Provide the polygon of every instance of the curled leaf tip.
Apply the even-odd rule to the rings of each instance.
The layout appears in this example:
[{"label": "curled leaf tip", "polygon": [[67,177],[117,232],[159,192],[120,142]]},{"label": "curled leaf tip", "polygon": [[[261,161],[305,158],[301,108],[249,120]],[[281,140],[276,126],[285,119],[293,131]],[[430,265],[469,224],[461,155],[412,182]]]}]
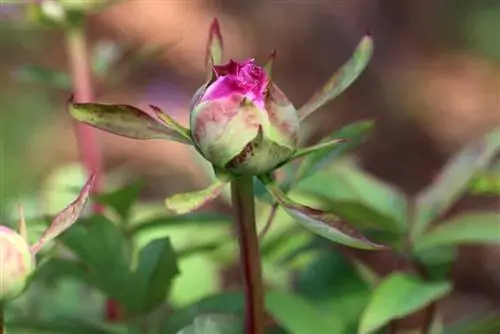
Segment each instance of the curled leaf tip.
[{"label": "curled leaf tip", "polygon": [[219,20],[216,18],[214,18],[210,26],[210,38],[209,42],[215,37],[219,39],[221,44],[223,43],[222,37]]}]

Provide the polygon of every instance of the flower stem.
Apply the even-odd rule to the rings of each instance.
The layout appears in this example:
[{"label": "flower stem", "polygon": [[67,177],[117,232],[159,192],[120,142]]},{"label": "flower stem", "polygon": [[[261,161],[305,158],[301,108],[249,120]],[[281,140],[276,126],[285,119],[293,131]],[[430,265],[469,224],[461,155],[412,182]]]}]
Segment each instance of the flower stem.
[{"label": "flower stem", "polygon": [[245,333],[250,334],[264,334],[264,295],[261,270],[261,264],[256,226],[254,202],[253,181],[253,177],[242,177],[231,182],[232,203],[234,207],[235,218],[238,226],[240,255],[242,271],[244,280],[245,296]]},{"label": "flower stem", "polygon": [[7,333],[5,325],[5,306],[3,302],[0,302],[0,334],[4,334]]},{"label": "flower stem", "polygon": [[[66,42],[74,93],[74,100],[80,103],[93,102],[94,95],[91,78],[91,70],[89,62],[89,57],[87,49],[84,23],[83,21],[68,28],[66,34]],[[93,188],[94,194],[100,191],[102,164],[101,154],[96,139],[94,129],[87,125],[76,121],[74,124],[80,156],[80,160],[85,167],[88,175],[95,173],[96,177]],[[102,212],[102,207],[97,203],[93,203],[93,212],[98,213]]]}]

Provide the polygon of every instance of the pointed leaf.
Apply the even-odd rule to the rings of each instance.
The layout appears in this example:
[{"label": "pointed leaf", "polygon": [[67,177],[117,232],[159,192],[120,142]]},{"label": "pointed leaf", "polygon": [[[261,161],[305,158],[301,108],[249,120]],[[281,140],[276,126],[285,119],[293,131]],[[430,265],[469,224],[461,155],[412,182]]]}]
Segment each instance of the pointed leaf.
[{"label": "pointed leaf", "polygon": [[210,27],[209,33],[209,37],[207,45],[206,55],[205,64],[206,62],[207,80],[209,80],[212,76],[212,69],[214,65],[219,65],[222,63],[223,53],[223,40],[218,20],[214,19]]},{"label": "pointed leaf", "polygon": [[166,200],[166,205],[169,210],[173,213],[178,214],[186,214],[195,210],[218,197],[222,190],[225,185],[225,183],[217,181],[208,187],[208,188],[198,191],[178,194],[174,195]]},{"label": "pointed leaf", "polygon": [[264,70],[269,78],[272,78],[272,71],[276,57],[277,53],[277,50],[274,50],[269,57],[269,58],[265,66],[264,65]]},{"label": "pointed leaf", "polygon": [[213,314],[211,315],[201,315],[195,318],[193,324],[176,333],[179,334],[238,334],[242,333],[242,328],[240,319],[238,317],[226,315],[217,315]]},{"label": "pointed leaf", "polygon": [[324,142],[323,142],[319,144],[308,147],[303,148],[299,148],[293,155],[290,159],[291,160],[303,157],[304,156],[309,154],[327,151],[329,151],[340,144],[344,143],[347,141],[344,139],[336,139]]},{"label": "pointed leaf", "polygon": [[333,214],[298,204],[289,199],[285,193],[274,182],[262,176],[261,180],[265,183],[268,190],[284,209],[289,214],[293,217],[305,227],[315,233],[332,241],[352,247],[356,248],[373,250],[378,249],[385,249],[386,247],[382,245],[374,243],[363,236],[359,231],[345,223]]},{"label": "pointed leaf", "polygon": [[338,157],[355,149],[365,142],[370,133],[372,132],[374,125],[373,121],[361,121],[345,126],[331,135],[323,139],[320,143],[325,143],[336,140],[344,139],[346,142],[333,148],[325,148],[312,153],[305,157],[303,161],[299,165],[298,169],[295,173],[295,180],[299,181],[312,175],[325,166],[329,164]]},{"label": "pointed leaf", "polygon": [[56,216],[49,227],[35,244],[31,246],[31,252],[35,254],[45,245],[57,237],[66,230],[73,224],[74,224],[82,213],[84,209],[88,199],[95,179],[95,175],[92,175],[82,189],[77,199],[73,202]]},{"label": "pointed leaf", "polygon": [[163,120],[158,119],[135,107],[127,105],[119,105],[88,103],[74,103],[71,97],[68,107],[70,112],[75,119],[99,129],[118,135],[135,139],[164,139],[171,140],[187,144],[192,144],[190,138],[186,138],[185,132],[179,132],[177,128],[171,127]]},{"label": "pointed leaf", "polygon": [[414,251],[419,252],[436,247],[465,244],[500,244],[500,214],[491,212],[480,212],[478,213],[470,213],[461,215],[443,223],[439,226],[432,229],[418,239],[414,246]]},{"label": "pointed leaf", "polygon": [[452,290],[451,284],[447,282],[425,282],[409,274],[397,273],[391,275],[382,282],[375,290],[362,317],[358,333],[365,334],[373,333],[394,319],[400,319],[421,309],[427,305],[443,297]]},{"label": "pointed leaf", "polygon": [[328,102],[334,99],[350,86],[360,75],[366,68],[371,58],[373,51],[373,39],[366,34],[358,45],[352,56],[328,81],[319,92],[316,93],[305,105],[300,108],[299,113],[302,120]]},{"label": "pointed leaf", "polygon": [[151,311],[166,299],[173,280],[179,273],[176,255],[168,238],[153,240],[140,251],[138,267],[134,273],[133,280],[136,284],[134,293],[137,297],[137,301],[134,305],[136,312],[146,313]]},{"label": "pointed leaf", "polygon": [[191,135],[189,129],[185,128],[172,118],[166,113],[156,106],[150,105],[150,106],[153,110],[154,111],[156,116],[163,122],[164,122],[167,127],[175,131],[179,134],[183,136],[185,140],[189,141],[190,144],[191,142]]},{"label": "pointed leaf", "polygon": [[476,173],[487,167],[500,149],[500,128],[489,133],[481,139],[476,141],[468,146],[460,153],[447,163],[438,179],[417,196],[416,205],[416,212],[413,223],[412,236],[414,240],[423,234],[428,225],[446,211],[459,197],[467,188],[469,182]]}]

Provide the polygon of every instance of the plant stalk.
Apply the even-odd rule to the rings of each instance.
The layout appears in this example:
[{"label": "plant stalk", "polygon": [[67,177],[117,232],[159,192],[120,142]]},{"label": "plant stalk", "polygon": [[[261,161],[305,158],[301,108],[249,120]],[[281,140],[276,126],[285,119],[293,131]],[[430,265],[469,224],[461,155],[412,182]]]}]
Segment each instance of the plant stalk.
[{"label": "plant stalk", "polygon": [[261,263],[255,217],[253,178],[251,177],[244,177],[231,181],[231,188],[232,202],[234,209],[235,217],[238,228],[238,234],[241,264],[244,282],[245,298],[245,334],[264,334],[264,294],[261,269]]},{"label": "plant stalk", "polygon": [[5,325],[5,304],[2,302],[0,302],[0,334],[4,334],[7,333]]},{"label": "plant stalk", "polygon": [[[90,66],[85,33],[85,26],[82,21],[80,24],[76,24],[68,28],[66,34],[66,42],[74,93],[74,98],[75,102],[82,103],[93,102],[94,98],[94,93],[92,83]],[[95,134],[95,130],[88,125],[78,122],[74,122],[74,127],[80,156],[80,160],[85,167],[88,175],[95,173],[96,177],[93,188],[93,193],[98,193],[101,189],[102,163],[101,153],[99,149]],[[93,213],[102,213],[102,208],[99,204],[94,202],[93,205]]]}]

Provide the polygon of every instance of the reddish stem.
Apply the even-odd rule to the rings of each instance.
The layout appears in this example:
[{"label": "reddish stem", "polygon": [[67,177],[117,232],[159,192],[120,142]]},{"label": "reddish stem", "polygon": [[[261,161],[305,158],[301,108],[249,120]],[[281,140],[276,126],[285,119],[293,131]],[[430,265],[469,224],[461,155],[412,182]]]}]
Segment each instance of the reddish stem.
[{"label": "reddish stem", "polygon": [[258,240],[256,228],[253,185],[253,177],[244,177],[231,182],[232,198],[236,222],[238,227],[241,265],[244,280],[245,298],[245,334],[264,334],[264,292],[262,280],[261,265]]},{"label": "reddish stem", "polygon": [[[83,24],[69,29],[67,33],[67,48],[70,65],[70,69],[73,83],[74,97],[75,102],[83,103],[88,102],[93,102],[94,95],[91,78],[91,72]],[[88,175],[95,173],[96,177],[93,188],[93,193],[98,193],[101,189],[102,163],[101,154],[97,142],[94,129],[87,125],[76,121],[74,125],[80,156],[80,160],[85,167]],[[102,213],[102,208],[99,204],[94,202],[93,205],[93,213]]]}]

